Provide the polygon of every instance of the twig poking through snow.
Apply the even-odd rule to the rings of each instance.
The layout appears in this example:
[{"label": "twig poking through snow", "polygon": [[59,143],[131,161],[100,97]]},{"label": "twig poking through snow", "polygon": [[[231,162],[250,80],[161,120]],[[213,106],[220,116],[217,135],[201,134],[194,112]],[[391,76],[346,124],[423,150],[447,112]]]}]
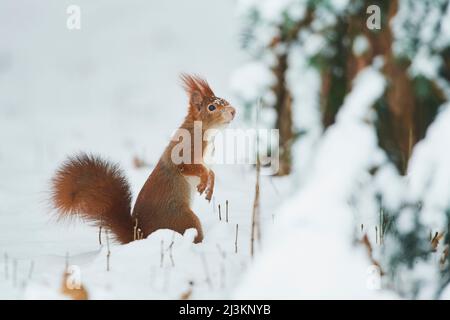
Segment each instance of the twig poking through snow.
[{"label": "twig poking through snow", "polygon": [[110,257],[111,253],[109,243],[109,235],[108,230],[106,230],[106,234],[107,250],[107,267],[106,269],[109,273],[110,269]]},{"label": "twig poking through snow", "polygon": [[102,232],[102,225],[100,225],[99,228],[98,239],[100,247],[102,244],[101,236]]},{"label": "twig poking through snow", "polygon": [[219,203],[218,207],[218,211],[219,219],[221,222],[221,207]]},{"label": "twig poking through snow", "polygon": [[137,233],[138,225],[138,220],[136,217],[135,222],[135,224],[133,230],[133,238],[135,241],[138,237]]},{"label": "twig poking through snow", "polygon": [[[260,224],[259,220],[260,212],[260,168],[259,143],[259,137],[257,134],[256,139],[256,174],[255,193],[252,216],[251,242],[251,255],[253,258],[255,249],[255,240],[259,242],[260,238]],[[259,129],[259,117],[260,107],[261,101],[259,101],[257,105],[256,112],[256,128]]]},{"label": "twig poking through snow", "polygon": [[173,234],[172,240],[170,244],[168,249],[169,251],[169,256],[171,261],[172,267],[175,267],[175,265],[173,257],[172,249],[174,244],[175,232]]},{"label": "twig poking through snow", "polygon": [[431,241],[431,243],[432,251],[434,252],[436,251],[439,244],[440,240],[444,238],[444,232],[436,232],[434,236]]},{"label": "twig poking through snow", "polygon": [[161,240],[161,252],[160,261],[160,265],[161,269],[163,267],[164,259],[164,240]]},{"label": "twig poking through snow", "polygon": [[229,204],[228,200],[226,200],[226,221],[228,224],[228,210]]},{"label": "twig poking through snow", "polygon": [[368,256],[372,264],[378,267],[380,271],[380,274],[383,275],[384,273],[378,261],[374,258],[373,253],[373,249],[368,237],[367,234],[364,234],[363,239],[362,237],[361,242],[366,248]]},{"label": "twig poking through snow", "polygon": [[378,228],[379,227],[375,226],[376,240],[376,244],[378,244]]},{"label": "twig poking through snow", "polygon": [[238,224],[236,224],[235,240],[235,252],[237,255],[238,251]]}]

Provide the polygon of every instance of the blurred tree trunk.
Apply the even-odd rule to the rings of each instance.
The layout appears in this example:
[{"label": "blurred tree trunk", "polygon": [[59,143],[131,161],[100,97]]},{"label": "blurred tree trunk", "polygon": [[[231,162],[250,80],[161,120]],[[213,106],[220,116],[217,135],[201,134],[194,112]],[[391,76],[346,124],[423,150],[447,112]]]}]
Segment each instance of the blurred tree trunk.
[{"label": "blurred tree trunk", "polygon": [[372,49],[372,57],[379,56],[384,57],[384,66],[382,70],[385,75],[388,84],[384,99],[378,106],[379,110],[379,145],[384,148],[402,175],[406,173],[413,146],[424,137],[427,127],[433,120],[439,105],[443,102],[442,95],[434,84],[429,79],[419,85],[433,87],[422,97],[416,88],[419,80],[411,78],[408,72],[410,61],[406,59],[395,58],[392,46],[394,39],[390,23],[398,10],[398,0],[380,3],[383,15],[387,17],[383,24],[383,28],[377,33],[364,28]]},{"label": "blurred tree trunk", "polygon": [[277,57],[277,65],[274,69],[273,72],[277,80],[276,84],[273,89],[277,102],[275,106],[276,116],[275,128],[279,130],[279,169],[277,175],[281,176],[290,174],[291,170],[291,162],[292,158],[291,151],[291,147],[294,135],[293,131],[292,108],[292,102],[291,95],[286,86],[285,76],[288,66],[288,58],[287,54],[282,54]]},{"label": "blurred tree trunk", "polygon": [[335,53],[325,66],[322,66],[321,76],[322,78],[321,97],[322,122],[325,129],[334,123],[336,115],[343,102],[351,83],[351,78],[349,81],[346,67],[346,63],[349,55],[349,50],[351,51],[348,44],[345,44],[345,39],[347,36],[348,25],[347,21],[343,19],[339,19],[334,35],[333,46],[336,48]]},{"label": "blurred tree trunk", "polygon": [[411,80],[407,73],[409,65],[404,61],[396,61],[392,50],[393,36],[391,28],[389,23],[398,10],[398,0],[393,0],[389,2],[388,15],[384,30],[375,37],[371,36],[371,41],[379,43],[374,45],[382,50],[378,53],[384,56],[385,62],[383,71],[388,81],[388,85],[386,95],[390,118],[387,123],[392,136],[387,138],[392,140],[392,145],[395,147],[389,151],[400,172],[404,174],[406,171],[412,148],[417,141],[416,127],[414,124],[414,116],[416,109],[415,95]]},{"label": "blurred tree trunk", "polygon": [[[386,1],[366,1],[366,7],[371,4],[378,4],[382,11],[383,22],[381,30],[369,30],[366,25],[366,15],[361,12],[349,18],[349,35],[353,42],[356,36],[362,33],[368,40],[370,45],[368,51],[362,55],[357,57],[352,53],[348,55],[347,70],[349,85],[359,71],[372,63],[374,58],[378,56],[385,58],[382,71],[388,83],[384,97],[377,102],[376,109],[378,114],[377,129],[380,146],[385,150],[401,174],[405,174],[413,146],[424,137],[427,127],[433,120],[439,106],[444,100],[440,91],[431,81],[423,79],[422,80],[412,79],[408,73],[410,62],[405,59],[396,58],[393,53],[392,44],[394,40],[393,34],[390,24],[391,20],[396,14],[398,10],[398,0]],[[429,88],[425,93],[421,94],[415,89],[418,85]]]},{"label": "blurred tree trunk", "polygon": [[[292,97],[289,89],[286,83],[286,73],[288,69],[288,54],[289,50],[285,50],[286,53],[276,54],[277,64],[272,70],[276,80],[273,90],[276,98],[275,107],[276,115],[275,128],[279,130],[279,169],[276,175],[281,176],[287,175],[291,173],[292,165],[292,153],[291,148],[295,137],[293,124],[292,101]],[[313,16],[312,10],[308,10],[304,19],[300,20],[294,25],[288,28],[280,28],[280,38],[274,38],[270,46],[271,49],[275,48],[277,44],[282,43],[289,47],[291,43],[296,41],[299,32],[303,27],[307,26],[311,23]]]}]

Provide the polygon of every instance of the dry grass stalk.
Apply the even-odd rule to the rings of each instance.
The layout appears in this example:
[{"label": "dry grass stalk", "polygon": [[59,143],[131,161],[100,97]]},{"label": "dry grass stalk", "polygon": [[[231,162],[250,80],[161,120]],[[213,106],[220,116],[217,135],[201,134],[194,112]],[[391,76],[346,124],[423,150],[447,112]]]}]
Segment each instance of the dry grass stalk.
[{"label": "dry grass stalk", "polygon": [[378,267],[380,271],[380,275],[384,275],[384,273],[379,263],[373,256],[373,249],[366,232],[360,242],[366,247],[367,253],[372,264]]},{"label": "dry grass stalk", "polygon": [[99,230],[98,237],[99,245],[102,245],[101,235],[102,233],[102,225],[99,226]]},{"label": "dry grass stalk", "polygon": [[444,232],[438,233],[437,231],[434,236],[431,240],[431,245],[433,253],[434,252],[436,251],[440,241],[444,236]]},{"label": "dry grass stalk", "polygon": [[379,227],[375,226],[376,240],[376,244],[378,244],[378,228]]},{"label": "dry grass stalk", "polygon": [[226,200],[226,220],[227,224],[229,220],[228,218],[228,214],[229,204],[228,200]]},{"label": "dry grass stalk", "polygon": [[164,262],[164,240],[161,240],[161,246],[160,261],[160,266],[162,269]]},{"label": "dry grass stalk", "polygon": [[137,228],[137,239],[135,240],[142,240],[144,236],[142,230],[139,228]]},{"label": "dry grass stalk", "polygon": [[174,243],[175,233],[174,231],[172,238],[172,240],[168,248],[169,253],[169,257],[171,261],[172,267],[175,267],[174,259],[173,258],[173,250],[172,250]]},{"label": "dry grass stalk", "polygon": [[252,219],[251,240],[251,256],[254,257],[255,247],[255,241],[260,241],[260,224],[259,220],[260,212],[260,165],[259,152],[257,155],[256,173],[255,194],[253,205]]},{"label": "dry grass stalk", "polygon": [[108,230],[106,230],[106,234],[107,250],[107,262],[106,271],[110,272],[110,258],[111,254],[110,247],[109,235]]},{"label": "dry grass stalk", "polygon": [[101,217],[99,225],[99,231],[98,238],[99,244],[101,247],[102,243],[102,240],[101,235],[102,237],[103,221],[103,217]]},{"label": "dry grass stalk", "polygon": [[[259,242],[261,237],[260,222],[260,176],[261,164],[259,150],[260,150],[259,146],[260,140],[259,142],[259,137],[257,134],[256,139],[256,174],[255,191],[255,195],[253,205],[252,219],[251,238],[251,256],[254,257],[255,247],[255,241]],[[261,101],[259,100],[256,110],[256,128],[259,129],[259,119],[260,113]]]},{"label": "dry grass stalk", "polygon": [[236,223],[235,236],[235,252],[237,255],[238,251],[238,234],[239,228],[238,230],[239,225],[237,224]]},{"label": "dry grass stalk", "polygon": [[[445,232],[435,232],[434,236],[432,235],[432,231],[430,231],[430,236],[431,250],[432,252],[436,252],[439,245],[440,241],[444,238]],[[446,244],[439,260],[440,268],[443,269],[444,267],[449,254],[449,246],[450,245]]]},{"label": "dry grass stalk", "polygon": [[136,240],[137,238],[138,221],[137,217],[135,220],[135,224],[133,228],[133,240]]},{"label": "dry grass stalk", "polygon": [[449,245],[446,245],[440,258],[440,263],[441,269],[443,269],[446,261],[448,257],[449,253]]}]

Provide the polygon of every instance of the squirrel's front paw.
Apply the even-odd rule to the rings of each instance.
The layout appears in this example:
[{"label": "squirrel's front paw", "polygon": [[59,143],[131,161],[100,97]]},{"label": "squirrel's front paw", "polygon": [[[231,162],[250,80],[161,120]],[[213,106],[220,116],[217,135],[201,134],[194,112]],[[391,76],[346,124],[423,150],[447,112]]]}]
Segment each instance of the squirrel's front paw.
[{"label": "squirrel's front paw", "polygon": [[205,190],[207,186],[207,184],[205,183],[199,183],[197,186],[197,191],[198,191],[201,196]]},{"label": "squirrel's front paw", "polygon": [[211,187],[209,187],[206,191],[206,200],[211,201],[213,192],[213,188]]}]

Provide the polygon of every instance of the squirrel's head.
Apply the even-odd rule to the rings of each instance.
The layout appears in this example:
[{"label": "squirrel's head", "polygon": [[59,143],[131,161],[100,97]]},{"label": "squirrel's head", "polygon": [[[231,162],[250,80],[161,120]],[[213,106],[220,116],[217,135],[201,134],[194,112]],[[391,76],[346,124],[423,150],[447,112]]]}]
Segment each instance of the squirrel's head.
[{"label": "squirrel's head", "polygon": [[202,121],[203,128],[207,129],[218,128],[222,127],[230,123],[233,119],[236,112],[234,108],[224,99],[217,97],[212,90],[206,80],[200,77],[186,74],[182,74],[181,79],[183,83],[183,86],[187,93],[189,98],[189,115],[196,121]]}]

